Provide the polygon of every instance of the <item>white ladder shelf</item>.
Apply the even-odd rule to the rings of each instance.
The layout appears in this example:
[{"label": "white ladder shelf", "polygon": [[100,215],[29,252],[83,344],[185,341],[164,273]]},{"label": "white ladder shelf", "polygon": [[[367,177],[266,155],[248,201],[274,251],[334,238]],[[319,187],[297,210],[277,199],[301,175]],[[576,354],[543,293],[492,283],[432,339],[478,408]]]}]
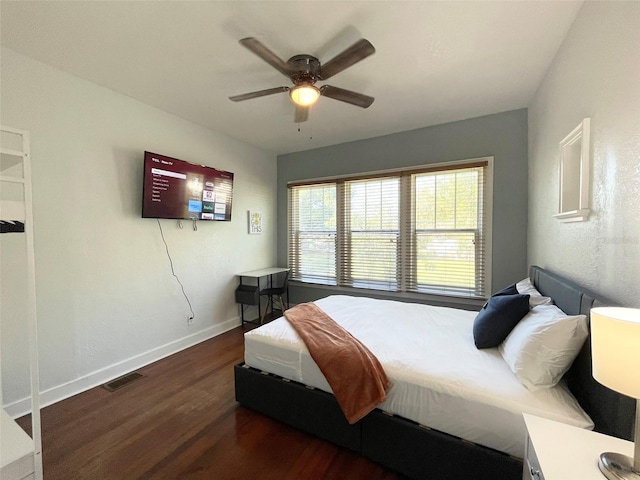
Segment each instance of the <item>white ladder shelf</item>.
[{"label": "white ladder shelf", "polygon": [[[0,187],[5,188],[10,184],[22,186],[22,199],[8,199],[0,198],[0,220],[18,221],[23,223],[26,246],[26,258],[27,298],[26,321],[28,330],[31,401],[31,427],[32,437],[16,438],[12,435],[20,436],[24,432],[19,428],[6,427],[10,420],[3,410],[3,428],[0,437],[1,443],[0,447],[7,452],[4,448],[10,446],[14,456],[20,459],[20,465],[33,465],[31,472],[25,477],[15,463],[5,465],[5,459],[8,464],[10,459],[3,455],[0,476],[4,479],[20,474],[20,478],[31,478],[38,480],[43,479],[41,435],[37,327],[35,271],[35,259],[33,233],[32,190],[30,156],[30,141],[29,132],[2,125],[0,129],[0,153],[1,157],[0,180]],[[25,455],[15,449],[20,445],[27,446],[31,448],[26,454],[26,459],[32,453],[34,462],[24,462]],[[0,408],[2,403],[2,384],[0,380]]]}]

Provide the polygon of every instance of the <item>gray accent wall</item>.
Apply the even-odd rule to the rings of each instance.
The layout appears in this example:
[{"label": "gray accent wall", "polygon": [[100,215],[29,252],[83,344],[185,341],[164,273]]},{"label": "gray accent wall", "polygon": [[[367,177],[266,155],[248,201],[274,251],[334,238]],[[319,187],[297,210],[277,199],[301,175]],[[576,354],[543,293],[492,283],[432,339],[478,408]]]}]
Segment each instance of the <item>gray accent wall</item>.
[{"label": "gray accent wall", "polygon": [[[279,265],[287,265],[287,182],[422,165],[490,156],[494,156],[493,201],[493,231],[492,292],[527,276],[526,248],[527,230],[527,110],[521,109],[359,141],[278,156],[277,179],[277,207],[278,257]],[[353,289],[345,290],[336,288],[300,286],[292,283],[290,290],[292,302],[309,301],[330,294],[345,292],[353,294]],[[442,304],[465,305],[443,300]],[[367,111],[362,114],[374,114]]]},{"label": "gray accent wall", "polygon": [[[528,254],[529,261],[566,276],[619,305],[640,308],[640,2],[585,2],[540,86],[529,108],[529,221]],[[558,211],[558,184],[559,142],[585,117],[591,117],[591,214],[587,222],[562,223],[552,216]]]}]

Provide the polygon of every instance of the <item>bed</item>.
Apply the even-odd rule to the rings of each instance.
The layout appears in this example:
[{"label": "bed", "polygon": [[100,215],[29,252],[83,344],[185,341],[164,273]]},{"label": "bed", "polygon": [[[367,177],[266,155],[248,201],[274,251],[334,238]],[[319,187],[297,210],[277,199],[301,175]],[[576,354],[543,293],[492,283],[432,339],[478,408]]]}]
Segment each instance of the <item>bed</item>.
[{"label": "bed", "polygon": [[[584,346],[559,386],[530,393],[517,381],[496,349],[480,352],[470,347],[469,330],[476,313],[445,309],[425,310],[424,306],[412,304],[335,296],[315,302],[328,313],[355,322],[348,325],[367,339],[366,343],[380,359],[394,383],[387,399],[375,410],[353,425],[348,424],[324,378],[310,358],[299,349],[283,318],[245,336],[245,363],[235,367],[236,398],[241,404],[360,453],[411,478],[447,479],[484,478],[521,479],[524,426],[521,416],[523,411],[587,428],[630,439],[634,402],[601,386],[591,378],[589,341]],[[530,279],[541,294],[553,298],[556,305],[569,315],[586,314],[597,301],[595,297],[574,284],[539,267],[530,267]],[[436,345],[446,342],[448,349],[469,365],[469,369],[449,367],[450,361],[426,362],[427,354],[440,358]],[[436,365],[435,371],[430,367],[427,376],[448,378],[435,386],[418,376],[425,362]],[[403,324],[429,325],[430,335],[403,334]],[[383,341],[389,336],[398,337],[399,345],[412,345],[403,352]],[[401,311],[399,323],[389,330],[390,317]],[[376,311],[364,321],[357,303],[362,303],[365,311]],[[386,327],[383,335],[373,326],[382,321]],[[458,411],[453,418],[445,414],[445,409],[452,407]],[[498,397],[485,398],[497,390]],[[274,347],[279,355],[273,356]]]}]

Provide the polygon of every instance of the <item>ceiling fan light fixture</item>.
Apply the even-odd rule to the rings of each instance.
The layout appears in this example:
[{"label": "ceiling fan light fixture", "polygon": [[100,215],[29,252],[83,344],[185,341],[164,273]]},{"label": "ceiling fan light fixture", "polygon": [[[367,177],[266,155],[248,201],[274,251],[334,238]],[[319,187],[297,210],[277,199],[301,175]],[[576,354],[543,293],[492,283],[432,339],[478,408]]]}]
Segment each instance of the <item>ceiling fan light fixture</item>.
[{"label": "ceiling fan light fixture", "polygon": [[320,95],[320,90],[312,85],[306,85],[304,84],[293,87],[290,91],[290,97],[295,104],[302,106],[309,106],[314,104],[318,99]]}]

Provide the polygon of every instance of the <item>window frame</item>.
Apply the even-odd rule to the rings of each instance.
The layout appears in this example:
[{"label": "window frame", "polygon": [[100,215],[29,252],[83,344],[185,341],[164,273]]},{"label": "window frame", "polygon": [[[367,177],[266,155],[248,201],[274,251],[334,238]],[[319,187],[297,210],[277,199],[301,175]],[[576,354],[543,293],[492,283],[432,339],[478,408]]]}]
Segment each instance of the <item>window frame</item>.
[{"label": "window frame", "polygon": [[[292,282],[307,286],[317,285],[341,291],[356,291],[369,290],[389,297],[416,298],[436,297],[476,299],[485,298],[491,290],[493,194],[493,156],[456,161],[436,163],[406,168],[383,170],[346,175],[288,182],[287,189],[330,183],[336,185],[336,233],[335,278],[330,281],[311,281],[301,278],[291,278]],[[484,285],[484,291],[469,293],[449,291],[445,292],[429,289],[406,289],[410,282],[409,275],[418,276],[414,271],[418,262],[414,260],[402,267],[404,260],[415,247],[415,240],[398,242],[397,250],[398,268],[404,270],[405,274],[397,276],[397,290],[378,289],[371,285],[373,280],[364,281],[370,285],[357,284],[346,285],[348,275],[340,264],[341,249],[346,245],[340,241],[341,235],[345,235],[345,221],[344,196],[338,192],[345,182],[361,180],[372,180],[382,177],[400,177],[400,198],[399,215],[407,215],[407,207],[412,200],[411,176],[415,174],[444,171],[484,166]],[[399,238],[415,235],[424,229],[416,229],[411,219],[401,218],[399,222]],[[287,217],[287,255],[291,264],[292,252],[292,219]],[[289,217],[291,213],[290,196],[288,196],[287,210]],[[451,229],[452,232],[459,232],[466,229]],[[411,217],[416,213],[411,208]]]}]

